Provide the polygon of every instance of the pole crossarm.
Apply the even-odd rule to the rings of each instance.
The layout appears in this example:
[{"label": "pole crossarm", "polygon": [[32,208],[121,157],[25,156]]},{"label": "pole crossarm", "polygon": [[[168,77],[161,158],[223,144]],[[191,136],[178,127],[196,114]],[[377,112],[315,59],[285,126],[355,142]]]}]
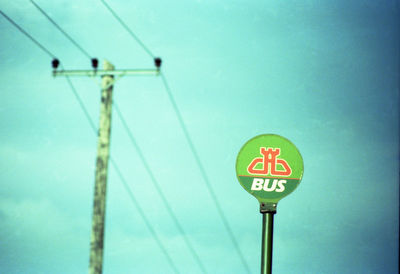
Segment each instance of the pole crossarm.
[{"label": "pole crossarm", "polygon": [[157,76],[161,73],[159,69],[125,69],[123,70],[53,70],[53,75],[54,77],[59,76],[87,76],[91,77],[100,76],[123,76],[127,75],[132,76],[138,75],[137,76],[149,75],[151,76],[153,75]]}]

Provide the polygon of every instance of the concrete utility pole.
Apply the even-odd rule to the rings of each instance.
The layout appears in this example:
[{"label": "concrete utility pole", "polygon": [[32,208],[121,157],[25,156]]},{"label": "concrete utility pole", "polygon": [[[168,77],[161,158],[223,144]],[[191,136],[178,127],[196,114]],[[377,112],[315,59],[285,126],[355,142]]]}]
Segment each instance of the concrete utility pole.
[{"label": "concrete utility pole", "polygon": [[[95,182],[94,195],[91,239],[90,260],[89,273],[92,274],[102,273],[104,238],[104,224],[105,216],[106,190],[110,140],[111,122],[112,97],[113,85],[113,75],[104,75],[102,78],[102,84],[100,110],[100,118],[98,134],[97,156],[96,165]],[[104,61],[103,69],[109,71],[114,70],[114,66],[107,61]]]},{"label": "concrete utility pole", "polygon": [[102,77],[101,91],[100,118],[98,134],[98,142],[95,179],[94,197],[93,208],[92,225],[89,273],[92,274],[101,274],[103,262],[104,238],[106,194],[106,190],[108,169],[109,151],[111,127],[112,97],[113,85],[115,81],[114,77],[117,76],[121,77],[125,75],[160,75],[161,58],[154,58],[156,69],[140,69],[114,70],[114,66],[107,61],[104,61],[103,70],[97,70],[97,58],[96,65],[93,65],[94,70],[56,70],[60,62],[56,59],[53,60],[53,76],[87,76],[91,77],[100,76]]}]

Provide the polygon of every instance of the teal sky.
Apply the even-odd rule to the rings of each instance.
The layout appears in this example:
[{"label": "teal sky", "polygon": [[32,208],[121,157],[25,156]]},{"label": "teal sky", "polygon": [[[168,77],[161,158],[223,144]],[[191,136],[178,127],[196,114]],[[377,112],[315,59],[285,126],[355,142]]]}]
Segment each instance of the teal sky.
[{"label": "teal sky", "polygon": [[[398,273],[399,239],[399,3],[395,1],[350,0],[320,1],[201,0],[139,1],[111,0],[107,2],[155,55],[163,58],[163,71],[218,199],[252,273],[260,272],[261,217],[257,200],[246,192],[236,179],[235,164],[237,154],[244,143],[258,134],[271,133],[285,136],[297,146],[304,160],[304,176],[296,191],[279,202],[275,217],[273,273]],[[2,97],[0,104],[0,273],[86,273],[88,268],[95,163],[97,140],[65,78],[51,76],[51,58],[22,34],[0,15],[0,76]],[[114,86],[114,98],[125,117],[134,136],[194,248],[201,258],[208,273],[246,273],[220,218],[179,124],[160,77],[122,77]],[[104,273],[174,273],[126,192],[115,170],[109,167],[105,240]],[[153,60],[118,23],[99,1],[36,0],[38,4],[93,57],[112,62],[116,68],[153,68]],[[201,273],[161,200],[117,115],[113,112],[111,153],[180,273]],[[90,61],[77,49],[28,1],[0,1],[0,9],[51,51],[67,69],[90,69]],[[77,77],[71,79],[97,126],[99,113],[99,79]]]}]

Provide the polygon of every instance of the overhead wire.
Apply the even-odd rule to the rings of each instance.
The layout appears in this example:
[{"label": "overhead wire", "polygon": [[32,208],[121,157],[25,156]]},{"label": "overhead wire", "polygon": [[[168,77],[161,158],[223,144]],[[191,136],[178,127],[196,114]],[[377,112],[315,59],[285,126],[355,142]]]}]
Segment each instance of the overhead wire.
[{"label": "overhead wire", "polygon": [[119,118],[122,123],[125,130],[132,144],[140,158],[155,188],[157,189],[162,201],[166,208],[168,213],[176,226],[183,237],[183,239],[193,257],[200,268],[202,272],[207,273],[204,264],[192,245],[187,235],[179,221],[163,191],[162,188],[151,169],[141,149],[133,136],[132,132],[129,127],[117,104],[114,101],[113,105]]},{"label": "overhead wire", "polygon": [[71,89],[83,112],[86,118],[89,123],[91,128],[94,132],[96,135],[97,133],[97,129],[91,117],[90,116],[88,111],[86,107],[78,93],[73,84],[69,76],[66,76],[66,79]]},{"label": "overhead wire", "polygon": [[[126,180],[118,166],[118,165],[111,155],[109,157],[111,163],[122,183],[124,188],[133,204],[139,213],[145,224],[148,229],[152,235],[152,236],[159,246],[159,247],[166,258],[171,267],[175,273],[179,273],[178,269],[167,251],[165,247],[162,243],[158,235],[151,224],[151,223],[146,216],[143,210],[130,188]],[[95,134],[97,134],[97,130],[95,126],[93,121],[88,113],[86,108],[84,104],[72,83],[69,77],[67,75],[67,80],[73,92],[91,127]]]},{"label": "overhead wire", "polygon": [[[109,155],[110,161],[122,183],[124,188],[133,204],[136,208],[155,241],[156,241],[171,267],[175,273],[179,273],[179,272],[176,266],[165,247],[162,243],[158,235],[151,224],[150,220],[146,216],[143,210],[130,188],[126,180],[113,157]],[[94,133],[97,134],[97,129],[94,124],[93,120],[90,116],[84,104],[72,83],[69,77],[67,75],[67,80],[80,106]]]},{"label": "overhead wire", "polygon": [[215,192],[211,184],[198,153],[186,126],[181,113],[176,102],[169,86],[166,78],[162,72],[161,74],[161,78],[170,101],[172,105],[178,119],[181,128],[189,145],[191,151],[193,155],[198,166],[204,181],[210,195],[211,196],[218,213],[224,225],[242,263],[247,272],[251,273],[248,265],[242,253],[238,243],[229,223],[222,208]]},{"label": "overhead wire", "polygon": [[[146,225],[153,237],[157,242],[157,243],[161,243],[161,241],[156,232],[147,218],[143,210],[137,201],[123,175],[119,169],[113,158],[110,155],[110,161],[117,173],[121,181],[131,200],[144,221]],[[161,244],[159,246],[162,251],[164,255],[167,259],[172,268],[175,273],[179,273],[179,272],[176,266],[165,247]]]},{"label": "overhead wire", "polygon": [[[209,180],[206,172],[203,166],[199,156],[188,131],[178,107],[168,84],[165,76],[161,73],[161,78],[177,117],[182,130],[189,145],[191,151],[194,157],[199,168],[206,186],[215,206],[220,217],[236,251],[244,267],[249,274],[250,270],[234,234],[230,225],[226,217],[215,192]],[[133,32],[117,14],[104,0],[100,0],[103,4],[136,41],[143,47],[150,56],[154,58],[154,56],[151,52],[137,36]]]},{"label": "overhead wire", "polygon": [[29,1],[47,18],[59,31],[63,33],[66,38],[71,42],[86,56],[90,59],[92,58],[88,53],[88,52],[83,49],[77,42],[60,27],[45,11],[34,1],[32,0]]},{"label": "overhead wire", "polygon": [[113,16],[122,26],[130,35],[146,52],[150,57],[155,58],[155,56],[150,50],[141,40],[138,36],[134,34],[134,33],[125,23],[117,14],[104,0],[100,0],[101,2],[106,8]]},{"label": "overhead wire", "polygon": [[[150,167],[142,152],[140,148],[137,144],[118,106],[114,100],[113,104],[117,112],[118,116],[122,122],[124,128],[127,132],[132,144],[138,153],[151,179],[155,187],[159,190],[159,194],[171,218],[182,235],[183,239],[189,250],[192,255],[202,271],[205,273],[207,273],[203,264],[200,258],[194,249],[187,236],[182,226],[179,222],[176,216],[164,194],[161,189],[161,187],[150,168]],[[90,57],[82,47],[75,41],[58,25],[51,19],[43,9],[32,0],[30,0],[41,13],[54,25],[72,42],[88,56]],[[84,106],[77,93],[73,88],[75,96],[82,108]],[[86,117],[91,118],[88,114],[87,109],[83,108]],[[68,83],[72,88],[72,84],[69,78],[67,76]],[[94,123],[89,119],[92,129],[93,127]]]},{"label": "overhead wire", "polygon": [[[150,222],[147,218],[134,195],[133,194],[127,182],[114,159],[110,156],[110,161],[122,183],[124,187],[127,192],[130,199],[136,208],[140,215],[144,221],[146,226],[152,235],[158,246],[166,258],[169,264],[175,273],[179,273],[178,269],[172,260],[165,247]],[[67,76],[66,78],[69,85],[82,110],[94,133],[97,135],[97,129],[92,119],[89,114],[85,105],[79,95],[70,78]],[[41,44],[28,33],[14,21],[3,12],[0,9],[0,13],[13,25],[22,33],[27,37],[52,58],[57,58],[48,49]]]},{"label": "overhead wire", "polygon": [[0,9],[0,13],[13,25],[22,33],[38,46],[41,49],[48,55],[52,58],[56,58],[54,54],[52,53],[45,47],[34,38],[27,32],[2,11]]},{"label": "overhead wire", "polygon": [[91,57],[78,43],[61,28],[46,12],[35,2],[32,0],[30,0],[33,5],[50,21],[53,25],[67,37],[80,51],[89,58],[91,58]]},{"label": "overhead wire", "polygon": [[[250,272],[247,264],[242,253],[231,228],[227,220],[215,193],[211,185],[196,149],[193,143],[178,107],[172,94],[164,74],[161,74],[162,80],[181,127],[196,161],[211,197],[223,222],[225,227],[242,262],[247,271]],[[104,5],[120,23],[143,48],[150,56],[154,58],[154,56],[151,52],[137,36],[132,31],[105,1],[101,0]],[[51,57],[55,58],[55,55],[48,50],[18,25],[10,18],[0,10],[0,13],[9,21]],[[51,22],[76,46],[90,59],[90,55],[74,40],[32,0],[31,1],[49,20]],[[87,111],[83,103],[75,89],[73,87],[71,80],[67,77],[68,82],[73,91],[76,98],[92,128],[96,131],[96,128]],[[200,265],[202,265],[196,252],[194,256]],[[178,229],[182,232],[183,230],[178,221],[176,222]],[[190,243],[188,246],[190,250],[194,250]],[[172,212],[170,207],[167,206],[168,211]],[[161,196],[163,200],[167,201],[164,196]],[[182,233],[184,235],[184,239],[187,239],[186,234]],[[204,266],[200,268],[205,272]],[[177,221],[175,214],[173,219]],[[121,119],[123,115],[119,115]],[[153,174],[151,177],[155,178]],[[121,114],[118,110],[117,113]],[[132,137],[131,133],[128,134]]]}]

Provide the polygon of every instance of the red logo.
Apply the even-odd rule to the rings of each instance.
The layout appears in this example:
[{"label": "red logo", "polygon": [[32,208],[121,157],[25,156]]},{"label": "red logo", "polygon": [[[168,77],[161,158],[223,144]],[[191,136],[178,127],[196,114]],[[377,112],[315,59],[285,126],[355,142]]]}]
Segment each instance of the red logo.
[{"label": "red logo", "polygon": [[[266,149],[265,147],[260,147],[260,153],[263,157],[255,157],[248,167],[247,171],[252,174],[272,175],[287,176],[291,175],[292,171],[287,162],[282,159],[277,159],[280,154],[280,148],[274,148],[276,149],[270,148]],[[255,166],[260,163],[262,163],[263,167],[262,169],[256,169]],[[276,169],[279,164],[284,170],[278,170]]]}]

